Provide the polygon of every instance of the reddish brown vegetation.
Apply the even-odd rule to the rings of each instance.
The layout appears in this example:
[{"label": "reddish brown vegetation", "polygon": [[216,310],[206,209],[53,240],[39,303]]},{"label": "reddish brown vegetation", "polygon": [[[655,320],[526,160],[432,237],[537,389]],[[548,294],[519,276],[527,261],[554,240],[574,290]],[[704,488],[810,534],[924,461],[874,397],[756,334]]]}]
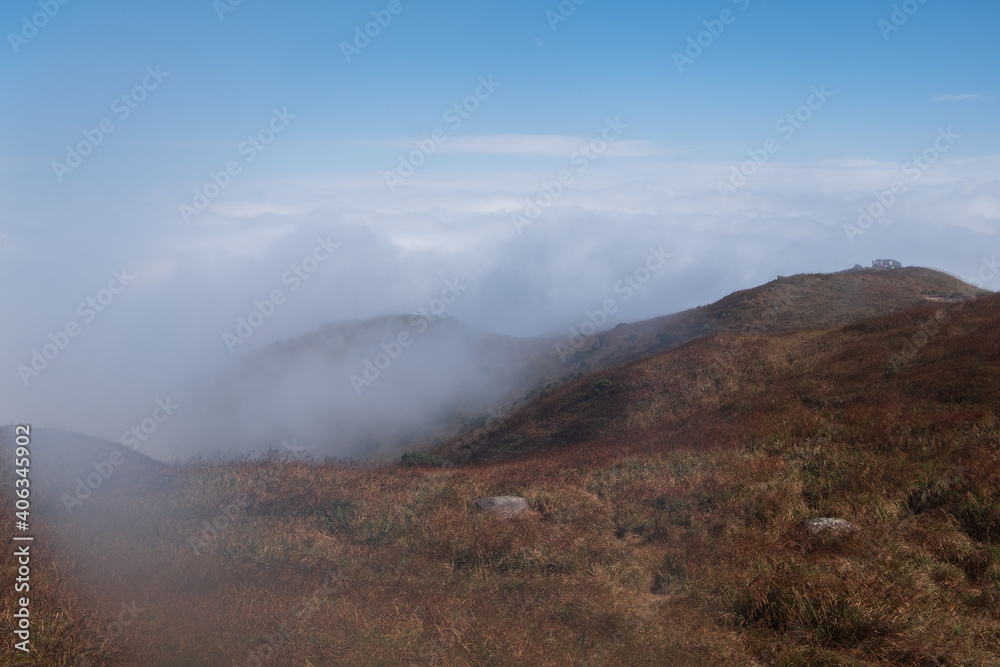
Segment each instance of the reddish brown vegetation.
[{"label": "reddish brown vegetation", "polygon": [[[1000,662],[1000,459],[997,412],[1000,396],[1000,296],[956,303],[941,303],[840,328],[762,337],[714,337],[576,381],[515,413],[483,442],[471,464],[447,469],[366,468],[281,462],[210,463],[142,469],[110,486],[70,520],[56,508],[38,518],[36,664],[246,664],[248,650],[263,654],[271,634],[275,665],[494,665],[839,664],[980,665]],[[476,496],[522,494],[533,508],[531,514],[505,523],[470,511]],[[860,526],[859,534],[839,539],[809,537],[798,522],[813,516],[844,517]],[[242,509],[195,553],[188,546],[202,524],[239,499]],[[143,612],[120,634],[103,641],[97,634],[132,599]],[[9,591],[11,566],[6,552],[0,586]],[[294,615],[293,606],[315,598],[309,614]],[[8,595],[2,617],[11,621]]]}]

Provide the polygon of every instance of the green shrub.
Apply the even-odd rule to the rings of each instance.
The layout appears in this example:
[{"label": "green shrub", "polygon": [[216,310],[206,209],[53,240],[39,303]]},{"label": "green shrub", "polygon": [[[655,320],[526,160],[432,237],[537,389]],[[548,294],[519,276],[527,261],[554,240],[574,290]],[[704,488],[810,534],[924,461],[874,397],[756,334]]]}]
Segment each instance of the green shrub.
[{"label": "green shrub", "polygon": [[401,458],[401,463],[406,466],[410,467],[421,466],[432,466],[437,467],[444,466],[446,461],[439,456],[425,452],[416,451],[403,454]]}]

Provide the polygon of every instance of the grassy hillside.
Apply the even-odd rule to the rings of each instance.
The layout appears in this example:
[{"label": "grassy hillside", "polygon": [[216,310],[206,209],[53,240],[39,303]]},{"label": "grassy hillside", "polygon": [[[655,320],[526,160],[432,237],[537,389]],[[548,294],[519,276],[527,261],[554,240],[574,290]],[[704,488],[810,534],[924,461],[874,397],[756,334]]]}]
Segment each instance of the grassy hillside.
[{"label": "grassy hillside", "polygon": [[[828,274],[805,274],[779,278],[761,286],[736,292],[712,304],[669,315],[635,323],[622,323],[594,335],[575,339],[576,348],[570,347],[569,336],[551,341],[533,340],[530,357],[520,382],[498,402],[506,409],[516,408],[586,375],[673,349],[699,338],[724,335],[757,336],[834,327],[931,304],[946,304],[989,294],[954,277],[931,269],[912,267],[896,270],[851,270]],[[489,419],[492,428],[495,420],[491,414],[482,413],[458,424],[446,425],[437,435],[439,439],[474,443],[479,440],[483,424]],[[429,448],[431,440],[417,438],[409,448]],[[556,344],[564,346],[560,355]]]},{"label": "grassy hillside", "polygon": [[[472,459],[495,458],[511,453],[546,451],[573,442],[629,439],[631,446],[661,446],[668,433],[700,446],[716,446],[724,437],[712,433],[753,428],[770,412],[814,414],[820,406],[835,405],[845,416],[864,410],[864,423],[875,426],[882,411],[891,416],[904,404],[923,413],[926,420],[936,419],[939,404],[916,405],[908,393],[947,379],[943,376],[918,375],[933,361],[935,369],[955,366],[955,345],[961,343],[964,362],[974,362],[991,347],[984,331],[983,347],[966,348],[974,343],[956,338],[970,313],[980,314],[995,297],[964,302],[959,295],[898,314],[827,330],[807,326],[810,318],[790,309],[784,327],[805,330],[795,334],[711,336],[679,349],[606,370],[570,384],[514,414]],[[953,370],[972,373],[951,381],[966,384],[987,371],[970,367]],[[847,319],[843,314],[829,313],[827,319]],[[816,320],[829,309],[817,305]],[[721,302],[705,309],[721,310],[727,307]]]},{"label": "grassy hillside", "polygon": [[589,341],[566,366],[575,369],[606,368],[676,347],[696,338],[727,334],[756,335],[835,327],[932,303],[949,302],[985,295],[986,291],[973,287],[952,276],[931,269],[911,267],[895,270],[859,269],[826,274],[804,274],[782,277],[760,286],[736,292],[712,304],[633,324],[622,325]]},{"label": "grassy hillside", "polygon": [[[337,323],[246,355],[234,369],[187,403],[198,412],[188,419],[199,426],[182,441],[190,444],[184,455],[209,447],[237,452],[274,447],[295,432],[320,456],[335,452],[381,460],[398,460],[400,453],[473,434],[489,420],[585,375],[679,346],[697,338],[723,334],[768,334],[837,326],[926,304],[970,297],[984,293],[950,276],[929,269],[911,268],[890,271],[864,270],[780,278],[765,285],[732,294],[711,305],[638,323],[604,322],[601,333],[571,339],[569,333],[552,339],[507,337],[474,330],[450,318],[433,320],[396,316]],[[379,344],[393,341],[402,333],[415,341],[369,386],[353,388],[348,376],[363,377],[367,360],[383,351]],[[380,408],[385,403],[397,406],[390,414]]]},{"label": "grassy hillside", "polygon": [[[51,506],[35,518],[39,560],[33,562],[37,664],[127,664],[450,665],[1000,665],[1000,459],[997,412],[1000,395],[1000,296],[929,306],[842,327],[777,335],[712,337],[574,382],[525,407],[480,440],[469,464],[445,468],[364,468],[291,462],[220,462],[124,469],[71,517]],[[474,512],[469,503],[479,496],[506,494],[525,496],[531,512],[507,522]],[[839,539],[809,535],[799,522],[821,516],[845,518],[861,530]],[[13,563],[5,552],[0,586],[11,590]],[[6,625],[12,612],[8,595],[2,611]],[[438,453],[458,457],[447,444]]]}]

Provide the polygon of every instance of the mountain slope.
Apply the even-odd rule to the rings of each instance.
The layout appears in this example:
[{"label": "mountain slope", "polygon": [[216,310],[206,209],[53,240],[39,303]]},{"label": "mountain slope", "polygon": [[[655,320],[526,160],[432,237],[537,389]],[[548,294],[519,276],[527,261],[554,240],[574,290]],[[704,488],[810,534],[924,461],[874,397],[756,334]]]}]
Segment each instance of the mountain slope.
[{"label": "mountain slope", "polygon": [[[801,332],[774,336],[719,336],[696,340],[682,347],[601,372],[575,382],[511,415],[473,454],[463,450],[464,458],[473,461],[531,454],[585,442],[598,447],[626,438],[635,446],[658,446],[674,436],[703,447],[721,447],[727,438],[721,433],[745,434],[758,427],[768,428],[766,414],[780,410],[783,419],[813,414],[824,406],[836,406],[844,419],[860,420],[880,433],[880,415],[897,416],[899,411],[920,412],[929,423],[961,402],[963,412],[977,405],[995,405],[1000,374],[992,371],[998,339],[987,332],[999,298],[992,296],[968,301],[944,302],[834,329]],[[917,392],[920,387],[934,388],[926,397]],[[454,456],[454,444],[443,447]],[[929,364],[936,376],[927,377]]]},{"label": "mountain slope", "polygon": [[424,317],[387,316],[371,320],[338,323],[309,334],[280,342],[240,358],[226,373],[203,384],[185,403],[191,407],[185,431],[172,439],[177,455],[216,452],[282,449],[282,443],[296,441],[296,447],[315,457],[342,456],[378,458],[384,450],[404,446],[418,437],[429,440],[465,419],[493,408],[502,397],[518,390],[549,347],[546,340],[514,338],[477,331],[450,318],[430,320]]},{"label": "mountain slope", "polygon": [[736,292],[709,305],[633,324],[621,325],[598,336],[575,353],[567,368],[595,370],[619,364],[681,345],[696,338],[709,335],[736,334],[762,335],[834,327],[916,307],[933,302],[951,302],[989,294],[952,276],[931,269],[910,267],[891,270],[857,269],[828,274],[804,274],[778,279],[757,287]]},{"label": "mountain slope", "polygon": [[[65,511],[73,509],[100,489],[109,487],[130,476],[162,466],[137,449],[116,443],[63,430],[30,427],[30,475],[32,508],[48,511]],[[13,460],[16,445],[15,426],[2,426],[0,430],[0,455],[7,461]]]},{"label": "mountain slope", "polygon": [[[724,665],[982,665],[1000,662],[1000,449],[1000,338],[1000,296],[923,307],[838,328],[772,335],[711,337],[573,382],[524,407],[482,438],[471,464],[442,468],[315,466],[295,461],[215,461],[145,470],[97,494],[71,517],[47,510],[33,517],[41,558],[32,559],[38,664],[60,664],[80,655],[98,664],[242,664],[273,659],[276,664]],[[531,511],[510,522],[473,511],[477,497],[510,494],[525,497]],[[800,522],[813,517],[838,517],[855,523],[859,531],[841,538],[809,535]],[[11,587],[16,569],[9,549],[0,570],[0,586]],[[143,610],[112,634],[123,601]],[[8,595],[1,614],[9,625],[13,609]]]},{"label": "mountain slope", "polygon": [[[579,327],[572,327],[567,337],[548,342],[551,351],[548,355],[540,354],[519,386],[521,394],[503,397],[501,413],[542,396],[573,380],[595,372],[676,348],[698,338],[730,334],[749,335],[766,335],[839,326],[932,303],[953,303],[991,293],[967,284],[952,276],[930,269],[914,267],[895,270],[852,270],[829,274],[806,274],[784,277],[757,287],[736,292],[712,304],[636,323],[622,323],[589,336],[579,335]],[[438,439],[453,439],[468,433],[475,441],[481,437],[486,414],[459,429],[442,432]],[[492,428],[496,427],[496,412],[487,419]]]},{"label": "mountain slope", "polygon": [[172,423],[158,441],[167,458],[216,453],[235,454],[276,449],[313,455],[395,460],[402,451],[432,447],[439,442],[472,435],[519,405],[586,374],[677,347],[695,338],[726,333],[769,334],[839,325],[932,302],[948,302],[984,293],[950,276],[926,269],[913,268],[887,271],[865,270],[784,278],[730,295],[713,304],[647,321],[614,326],[588,336],[557,338],[516,338],[478,331],[449,318],[422,316],[387,316],[365,321],[341,322],[239,357],[225,373],[201,382],[179,401],[185,405],[185,418]]}]

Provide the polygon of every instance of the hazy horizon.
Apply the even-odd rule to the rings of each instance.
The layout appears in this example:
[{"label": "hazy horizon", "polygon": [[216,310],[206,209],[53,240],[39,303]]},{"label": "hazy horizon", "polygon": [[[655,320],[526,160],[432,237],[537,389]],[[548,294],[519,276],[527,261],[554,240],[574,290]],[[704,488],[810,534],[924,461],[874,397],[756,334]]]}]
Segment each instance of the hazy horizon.
[{"label": "hazy horizon", "polygon": [[[563,335],[657,252],[670,258],[618,309],[616,322],[637,321],[690,308],[786,274],[840,271],[881,257],[942,270],[993,290],[1000,227],[1000,143],[995,4],[918,2],[902,15],[892,2],[816,6],[736,0],[681,8],[645,3],[420,4],[405,0],[332,6],[311,1],[276,6],[190,0],[162,7],[113,2],[98,6],[44,1],[8,3],[0,12],[8,41],[0,71],[11,93],[0,104],[0,207],[1,340],[0,423],[34,422],[112,438],[148,416],[159,401],[220,378],[249,352],[340,322],[419,312],[457,282],[461,287],[442,313],[481,331],[523,337]],[[40,371],[31,362],[46,345],[60,348]],[[352,387],[346,375],[330,379],[348,398]],[[240,322],[260,312],[259,328]]]}]

